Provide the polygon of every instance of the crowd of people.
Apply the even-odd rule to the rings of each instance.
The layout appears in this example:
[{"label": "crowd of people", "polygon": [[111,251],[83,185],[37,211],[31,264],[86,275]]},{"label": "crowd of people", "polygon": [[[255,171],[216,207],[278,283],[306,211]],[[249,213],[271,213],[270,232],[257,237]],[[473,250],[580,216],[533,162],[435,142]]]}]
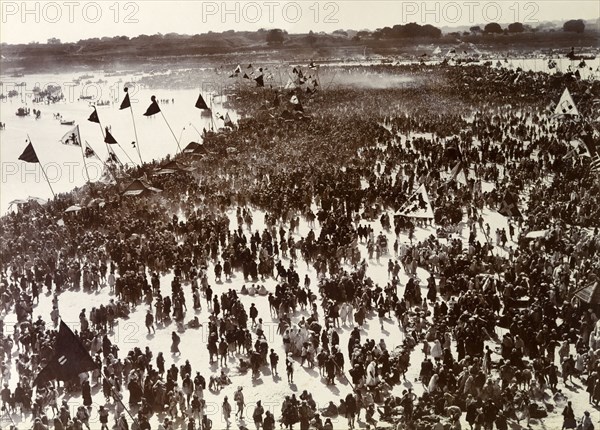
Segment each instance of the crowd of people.
[{"label": "crowd of people", "polygon": [[[542,401],[550,397],[563,408],[565,428],[579,424],[586,430],[600,398],[600,329],[593,305],[600,267],[595,256],[599,249],[598,175],[590,170],[589,159],[570,154],[570,140],[599,135],[591,118],[600,83],[541,73],[499,70],[484,66],[417,65],[368,67],[369,76],[409,75],[412,85],[381,89],[344,85],[312,92],[295,90],[304,112],[291,117],[283,113],[296,109],[287,90],[239,88],[229,102],[242,118],[233,130],[206,133],[204,157],[181,154],[176,159],[196,169],[154,176],[158,161],[129,172],[132,177],[144,177],[161,192],[134,197],[121,195],[118,185],[91,184],[41,205],[31,201],[0,220],[1,314],[17,316],[9,331],[0,319],[0,347],[3,414],[37,429],[90,429],[90,415],[96,412],[103,427],[129,428],[208,429],[218,420],[206,406],[207,393],[214,397],[248,372],[253,382],[268,374],[278,378],[280,364],[290,387],[299,383],[301,368],[312,382],[284,399],[278,412],[267,410],[258,399],[250,417],[257,428],[333,429],[335,417],[344,416],[349,427],[391,425],[401,428],[459,428],[466,422],[472,428],[508,429],[508,422],[544,418],[549,412]],[[53,356],[63,294],[107,294],[108,302],[82,308],[75,331],[99,369],[62,384],[53,381],[34,388],[32,381]],[[149,338],[168,330],[171,351],[136,347],[123,352],[111,338],[116,326],[141,313]],[[397,215],[419,185],[425,185],[434,213],[429,219]],[[245,415],[244,380],[230,400],[222,396],[219,417],[229,429],[232,410],[239,425]],[[554,116],[549,107],[568,85],[583,116],[580,121]],[[208,362],[194,367],[180,349],[199,331],[205,332]],[[325,405],[318,405],[311,392],[321,383],[330,389],[347,382],[351,391]],[[579,380],[587,389],[590,405],[565,403]],[[508,194],[520,196],[508,222],[502,215]],[[92,390],[98,385],[104,405],[92,412]],[[398,330],[387,338],[373,339],[373,328]],[[406,383],[411,368],[417,368],[421,387]],[[81,407],[71,412],[66,399],[81,395]],[[52,298],[48,315],[40,314],[40,298]],[[77,214],[63,214],[75,202],[83,207]],[[276,323],[278,336],[269,336],[266,325]],[[462,166],[465,182],[454,175],[457,164]],[[350,67],[346,72],[360,74],[363,69]]]}]

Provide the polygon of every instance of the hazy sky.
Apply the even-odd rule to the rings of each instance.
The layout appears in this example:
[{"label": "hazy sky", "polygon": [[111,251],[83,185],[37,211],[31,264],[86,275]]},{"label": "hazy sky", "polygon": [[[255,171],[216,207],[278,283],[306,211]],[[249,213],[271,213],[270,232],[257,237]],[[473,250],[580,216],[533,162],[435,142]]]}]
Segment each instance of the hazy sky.
[{"label": "hazy sky", "polygon": [[485,1],[405,1],[401,0],[379,1],[246,1],[138,1],[1,1],[0,41],[10,43],[44,42],[54,36],[64,42],[96,37],[123,35],[132,37],[140,34],[169,33],[196,34],[210,31],[219,32],[232,29],[238,31],[266,28],[282,28],[291,33],[302,33],[310,30],[330,32],[339,29],[371,29],[413,22],[438,26],[480,25],[492,22],[508,23],[518,21],[535,27],[539,22],[580,18],[597,19],[600,14],[599,0]]}]

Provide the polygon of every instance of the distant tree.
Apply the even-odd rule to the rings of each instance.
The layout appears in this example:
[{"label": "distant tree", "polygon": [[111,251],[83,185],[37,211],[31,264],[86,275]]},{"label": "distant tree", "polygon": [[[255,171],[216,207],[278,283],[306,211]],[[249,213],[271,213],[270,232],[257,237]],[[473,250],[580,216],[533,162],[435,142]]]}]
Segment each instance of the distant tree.
[{"label": "distant tree", "polygon": [[470,32],[466,31],[464,31],[463,34],[463,36],[469,36],[470,34]]},{"label": "distant tree", "polygon": [[357,33],[355,36],[353,36],[351,40],[354,42],[359,42],[361,39],[358,35]]},{"label": "distant tree", "polygon": [[307,42],[309,46],[314,47],[317,41],[317,38],[312,30],[311,29],[306,37],[306,42]]},{"label": "distant tree", "polygon": [[61,40],[57,38],[53,37],[48,39],[47,40],[47,44],[61,44]]},{"label": "distant tree", "polygon": [[578,19],[576,20],[572,20],[566,21],[563,25],[563,31],[568,32],[570,32],[583,33],[585,29],[585,24],[582,19]]},{"label": "distant tree", "polygon": [[520,33],[524,31],[525,29],[523,24],[519,22],[515,22],[508,25],[508,32],[513,33]]},{"label": "distant tree", "polygon": [[487,33],[492,33],[501,34],[503,31],[502,27],[497,23],[488,23],[484,28],[484,32]]},{"label": "distant tree", "polygon": [[471,26],[473,27],[469,27],[471,28],[469,29],[471,33],[478,33],[482,32],[482,30],[480,26]]},{"label": "distant tree", "polygon": [[267,33],[266,40],[269,45],[282,45],[285,39],[284,32],[280,29],[272,29]]},{"label": "distant tree", "polygon": [[338,29],[340,30],[336,30],[331,34],[336,35],[338,35],[348,37],[348,33],[344,30],[342,29]]},{"label": "distant tree", "polygon": [[367,30],[361,30],[360,32],[359,30],[356,36],[361,37],[359,38],[367,37],[371,35],[371,32]]}]

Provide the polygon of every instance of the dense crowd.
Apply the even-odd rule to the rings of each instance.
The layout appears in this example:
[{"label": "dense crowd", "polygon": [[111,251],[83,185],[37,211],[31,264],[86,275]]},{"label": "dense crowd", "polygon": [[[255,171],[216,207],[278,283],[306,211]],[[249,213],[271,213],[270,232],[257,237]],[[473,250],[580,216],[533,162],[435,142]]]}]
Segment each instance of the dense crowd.
[{"label": "dense crowd", "polygon": [[[153,176],[158,162],[127,172],[132,177],[146,176],[161,193],[134,197],[121,196],[119,185],[92,184],[41,205],[31,201],[0,220],[2,313],[16,313],[18,323],[11,332],[0,330],[3,412],[31,415],[34,429],[89,427],[92,387],[98,384],[107,403],[98,413],[105,429],[111,414],[117,429],[140,428],[211,428],[211,419],[205,411],[204,389],[216,393],[233,382],[226,372],[192,368],[189,362],[167,367],[165,353],[148,348],[119,351],[109,336],[115,325],[142,306],[149,336],[173,323],[171,354],[178,357],[182,333],[201,327],[197,313],[208,311],[208,364],[227,369],[232,359],[255,379],[268,369],[277,376],[280,359],[290,385],[297,367],[317,368],[325,385],[349,380],[353,392],[319,410],[309,391],[286,398],[277,417],[258,402],[252,416],[257,429],[272,430],[278,421],[289,428],[333,429],[331,418],[344,415],[353,429],[362,411],[369,427],[385,420],[402,428],[433,428],[443,422],[456,430],[465,419],[471,427],[506,429],[510,419],[544,418],[543,395],[550,392],[556,400],[567,394],[556,389],[560,376],[566,388],[580,377],[595,405],[600,397],[600,331],[594,309],[580,300],[580,292],[595,289],[600,273],[596,255],[599,250],[598,176],[589,170],[589,159],[568,154],[570,140],[587,135],[598,138],[593,121],[554,117],[547,107],[568,85],[582,115],[591,114],[600,83],[540,73],[496,70],[482,66],[461,67],[416,65],[404,67],[374,66],[367,73],[384,76],[403,73],[414,78],[413,85],[379,90],[341,85],[314,92],[296,91],[305,113],[289,117],[291,92],[239,88],[229,103],[243,116],[235,129],[206,133],[203,158],[182,154],[177,158],[197,169]],[[81,311],[76,333],[100,368],[75,380],[32,387],[33,379],[54,354],[61,296],[66,291],[96,292],[108,287],[114,299]],[[435,212],[432,220],[396,215],[420,184],[424,184]],[[507,192],[519,196],[517,213],[512,211],[507,230],[486,224],[482,213],[502,209]],[[402,342],[371,339],[364,323],[376,317],[380,327],[393,318],[402,334]],[[419,365],[423,395],[406,388],[400,397],[392,394],[412,365]],[[225,396],[220,410],[229,427],[231,411],[242,417],[245,404],[242,386],[229,404]],[[276,320],[285,356],[280,358],[265,335],[262,323]],[[387,267],[387,284],[379,285],[366,274],[370,263]],[[259,314],[255,305],[243,306],[241,294],[268,301],[271,315]],[[34,318],[44,288],[53,297],[51,314]],[[73,417],[60,398],[81,392],[82,406]],[[237,273],[245,283],[239,291],[222,285]],[[353,327],[347,347],[340,344],[340,326]],[[424,239],[417,239],[414,230],[430,228],[434,220],[438,229]],[[451,172],[458,162],[465,170],[464,184]],[[570,404],[563,414],[568,429],[575,420]],[[74,202],[84,206],[77,214],[63,214]],[[426,356],[421,364],[410,362],[417,349]],[[312,285],[305,269],[315,269],[318,285]],[[262,232],[256,228],[256,214],[264,214]],[[265,279],[276,279],[273,292],[264,287]],[[541,230],[544,235],[531,239],[526,233]],[[584,430],[589,418],[578,410]],[[427,273],[426,285],[420,285],[420,271]],[[362,68],[350,68],[344,72],[361,74]],[[173,275],[169,290],[163,277]]]}]

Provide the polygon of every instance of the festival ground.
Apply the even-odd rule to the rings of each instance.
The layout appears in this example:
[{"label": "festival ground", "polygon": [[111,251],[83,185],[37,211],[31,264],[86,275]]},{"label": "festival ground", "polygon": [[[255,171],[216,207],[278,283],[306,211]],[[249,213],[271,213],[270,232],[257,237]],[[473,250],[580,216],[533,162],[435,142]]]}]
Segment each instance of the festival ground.
[{"label": "festival ground", "polygon": [[[204,394],[207,414],[212,421],[214,430],[227,428],[221,410],[223,395],[232,399],[237,386],[244,386],[246,406],[244,420],[233,420],[230,428],[252,428],[252,413],[256,400],[261,400],[265,409],[273,412],[276,417],[280,417],[283,398],[294,393],[298,396],[305,390],[311,393],[319,408],[325,408],[331,399],[336,403],[352,390],[350,381],[346,377],[336,380],[336,385],[326,386],[317,368],[301,367],[297,358],[293,384],[287,383],[284,363],[279,363],[279,376],[272,375],[267,366],[262,367],[259,378],[253,378],[251,371],[240,372],[238,367],[240,354],[228,359],[228,365],[224,368],[209,363],[209,355],[206,347],[208,312],[204,298],[201,312],[194,312],[191,306],[192,298],[189,283],[184,287],[188,309],[185,318],[186,322],[197,315],[203,326],[198,329],[186,329],[181,335],[180,356],[170,354],[171,332],[177,329],[175,321],[165,325],[157,324],[156,334],[148,334],[143,320],[149,305],[141,304],[132,311],[129,318],[120,320],[109,337],[120,349],[119,356],[124,357],[131,348],[149,346],[155,355],[161,350],[165,353],[167,369],[173,363],[179,366],[189,359],[194,372],[199,370],[207,380],[211,374],[218,374],[223,368],[233,382],[218,392],[206,390]],[[60,309],[62,318],[74,331],[79,329],[79,314],[83,308],[88,311],[100,303],[107,303],[113,296],[105,286],[97,293],[83,293],[79,291],[67,291],[60,295]],[[377,341],[383,339],[390,351],[401,343],[405,334],[400,328],[395,317],[385,319],[381,328],[376,313],[371,313],[360,335]],[[242,302],[247,309],[251,303],[256,303],[270,349],[274,348],[280,357],[285,357],[281,335],[277,333],[278,320],[270,315],[267,297],[240,295]],[[393,394],[400,396],[403,390],[410,388],[420,396],[425,389],[418,379],[421,363],[424,357],[421,346],[417,345],[410,355],[410,366],[404,382],[393,389]],[[600,415],[589,403],[583,383],[577,379],[566,385],[561,380],[558,386],[572,401],[577,416],[590,409],[595,421]],[[559,429],[562,425],[561,411],[565,404],[564,398],[555,400],[550,390],[545,391],[544,402],[554,410],[543,420],[530,419],[531,427],[535,429]],[[387,263],[389,258],[395,259],[390,245],[390,254],[369,260],[367,274],[381,287],[388,282]],[[235,271],[231,280],[215,283],[212,263],[208,269],[210,283],[216,295],[230,288],[239,292],[245,283],[241,274]],[[97,411],[99,405],[105,404],[100,384],[92,388],[94,402],[90,422],[91,429],[99,428]],[[485,210],[482,215],[492,229],[507,228],[507,219],[494,211]],[[300,260],[295,265],[302,280],[307,273],[311,279],[311,288],[316,294],[318,282],[315,270]],[[51,308],[51,295],[44,294],[33,312],[33,316],[49,314]],[[416,228],[414,241],[420,241],[436,232],[433,226]],[[264,214],[254,209],[252,231],[262,231]],[[337,330],[340,336],[340,345],[345,349],[352,326],[343,326]],[[383,230],[379,222],[371,222],[375,235],[383,231],[391,245],[395,239],[394,233]],[[29,428],[31,421],[13,412],[12,419],[20,429]],[[162,296],[170,294],[171,273],[161,277]],[[4,315],[5,333],[11,333],[11,325],[16,322],[14,313]],[[82,401],[79,395],[67,398],[73,415]],[[335,429],[349,428],[345,417],[341,416],[332,419]],[[421,287],[425,286],[429,273],[420,267],[417,272]],[[277,281],[271,278],[259,283],[273,293]],[[295,237],[306,236],[310,228],[303,220]],[[166,414],[155,414],[150,421],[154,429]],[[399,296],[409,277],[402,271],[400,275]],[[510,421],[511,429],[526,428],[526,420],[519,422]],[[294,315],[292,322],[296,323],[303,317],[308,317],[308,312],[299,311]],[[398,237],[399,243],[409,243],[408,235],[403,233]],[[393,427],[390,423],[378,420],[377,428]],[[1,428],[7,428],[11,421],[5,413]],[[13,367],[10,388],[14,388],[17,378]],[[362,428],[367,427],[363,413],[357,425]],[[232,227],[236,225],[235,211],[229,213]],[[362,256],[368,255],[363,242],[359,246]],[[499,352],[497,341],[485,342]],[[468,229],[464,227],[461,238],[466,243]],[[505,253],[505,249],[495,245],[494,253]],[[477,239],[483,242],[487,239],[480,231]],[[468,427],[463,413],[461,420],[464,429]],[[498,328],[496,334],[501,337],[504,329]],[[315,224],[315,233],[319,234],[319,223]],[[284,258],[283,263],[287,267],[290,261]],[[128,397],[127,390],[124,391],[124,402]],[[510,239],[507,246],[515,246]],[[111,410],[115,404],[106,404]],[[178,420],[179,425],[183,427],[183,420]],[[244,227],[244,234],[251,233]],[[494,353],[493,360],[500,357]],[[423,296],[427,293],[423,287]]]}]

